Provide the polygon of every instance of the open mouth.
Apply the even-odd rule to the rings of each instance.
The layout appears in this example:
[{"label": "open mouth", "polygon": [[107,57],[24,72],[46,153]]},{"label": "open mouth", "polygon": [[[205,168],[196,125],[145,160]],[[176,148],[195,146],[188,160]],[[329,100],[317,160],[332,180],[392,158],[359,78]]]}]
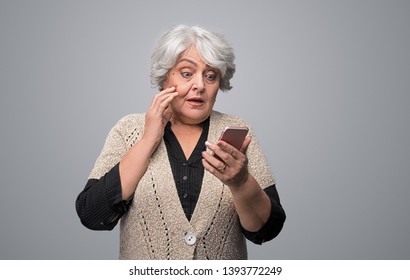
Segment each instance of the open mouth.
[{"label": "open mouth", "polygon": [[190,98],[186,100],[191,104],[195,106],[199,106],[205,103],[204,99],[200,98],[196,98],[197,97],[193,98]]}]

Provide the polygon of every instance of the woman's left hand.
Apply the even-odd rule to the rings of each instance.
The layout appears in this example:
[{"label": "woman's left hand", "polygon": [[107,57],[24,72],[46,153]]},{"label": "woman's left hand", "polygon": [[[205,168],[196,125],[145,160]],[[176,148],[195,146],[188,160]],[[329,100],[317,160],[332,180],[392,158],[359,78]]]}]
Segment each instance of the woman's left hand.
[{"label": "woman's left hand", "polygon": [[228,186],[231,191],[235,206],[241,224],[247,231],[256,232],[260,230],[269,218],[271,210],[271,202],[269,197],[262,189],[255,178],[248,172],[248,159],[246,155],[246,151],[251,141],[251,137],[246,137],[243,144],[239,150],[225,142],[220,141],[216,144],[206,142],[206,146],[213,152],[213,156],[204,151],[202,161],[205,169],[221,180],[224,184]]},{"label": "woman's left hand", "polygon": [[246,155],[246,151],[251,141],[251,137],[246,137],[240,149],[239,150],[223,141],[219,141],[217,144],[206,142],[206,146],[214,153],[212,155],[206,152],[203,152],[203,159],[202,161],[205,169],[219,179],[226,185],[231,188],[238,188],[243,185],[244,185],[247,180],[249,175],[248,168],[248,159]]}]

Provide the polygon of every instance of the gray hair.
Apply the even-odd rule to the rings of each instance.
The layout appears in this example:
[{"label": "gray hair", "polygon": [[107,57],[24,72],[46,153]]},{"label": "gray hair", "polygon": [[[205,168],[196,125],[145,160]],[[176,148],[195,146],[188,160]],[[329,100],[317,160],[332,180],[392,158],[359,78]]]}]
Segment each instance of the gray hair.
[{"label": "gray hair", "polygon": [[200,56],[206,64],[219,70],[221,74],[220,90],[227,91],[231,89],[230,80],[233,76],[236,67],[234,62],[235,56],[232,48],[225,39],[223,35],[205,30],[197,26],[191,26],[179,25],[171,28],[162,35],[151,57],[151,81],[153,85],[161,88],[162,84],[166,81],[169,70],[173,67],[181,54],[191,46],[195,46]]}]

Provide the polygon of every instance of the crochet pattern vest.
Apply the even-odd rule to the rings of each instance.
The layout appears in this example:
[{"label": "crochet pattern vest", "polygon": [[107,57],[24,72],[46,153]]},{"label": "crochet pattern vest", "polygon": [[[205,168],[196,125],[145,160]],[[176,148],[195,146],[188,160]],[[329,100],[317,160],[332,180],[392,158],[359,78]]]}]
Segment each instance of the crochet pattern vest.
[{"label": "crochet pattern vest", "polygon": [[[189,222],[182,208],[175,184],[164,141],[162,141],[151,158],[148,168],[138,185],[128,212],[122,217],[120,231],[120,259],[247,259],[246,241],[242,232],[229,188],[210,173],[205,171],[200,195],[191,219]],[[138,142],[143,133],[145,114],[132,114],[120,120],[110,133],[100,157],[103,164],[98,164],[98,159],[91,176],[97,178],[105,173],[121,159],[134,143]],[[260,148],[251,130],[252,141],[248,148],[249,171],[263,188],[274,184],[274,179]],[[214,111],[211,115],[208,140],[216,143],[223,128],[227,126],[250,126],[246,122],[236,117],[223,114]],[[104,154],[112,154],[108,158],[103,156],[105,150],[112,150]]]}]

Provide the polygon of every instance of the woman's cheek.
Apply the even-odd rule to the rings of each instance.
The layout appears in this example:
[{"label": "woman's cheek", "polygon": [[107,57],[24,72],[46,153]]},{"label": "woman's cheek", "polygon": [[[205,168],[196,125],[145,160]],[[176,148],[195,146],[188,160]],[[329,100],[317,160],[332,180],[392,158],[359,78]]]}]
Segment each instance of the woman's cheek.
[{"label": "woman's cheek", "polygon": [[180,84],[176,85],[177,89],[177,92],[180,94],[178,95],[183,95],[183,96],[187,94],[192,86],[192,83],[190,82],[187,82],[183,83],[178,83]]}]

